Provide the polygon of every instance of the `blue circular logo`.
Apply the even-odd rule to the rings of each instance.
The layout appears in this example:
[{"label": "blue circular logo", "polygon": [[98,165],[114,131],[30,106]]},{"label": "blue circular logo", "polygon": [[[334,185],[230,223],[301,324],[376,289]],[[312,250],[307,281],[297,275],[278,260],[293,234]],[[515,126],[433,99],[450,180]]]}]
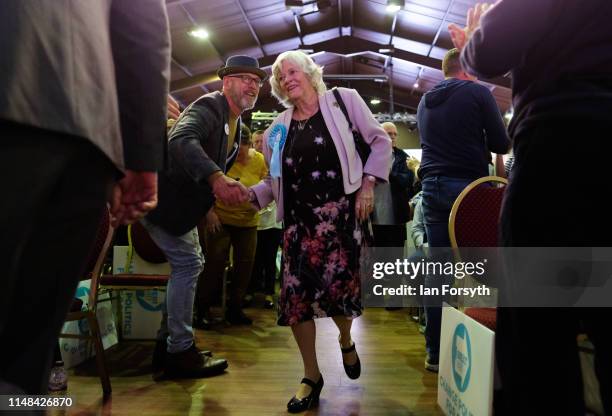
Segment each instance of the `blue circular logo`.
[{"label": "blue circular logo", "polygon": [[457,389],[461,392],[465,392],[469,385],[471,370],[472,359],[471,352],[471,344],[469,334],[465,325],[461,323],[456,328],[452,340],[452,370],[453,376]]},{"label": "blue circular logo", "polygon": [[140,306],[144,309],[148,311],[154,312],[161,311],[163,303],[165,300],[165,293],[155,289],[150,290],[140,290],[136,291],[136,298]]}]

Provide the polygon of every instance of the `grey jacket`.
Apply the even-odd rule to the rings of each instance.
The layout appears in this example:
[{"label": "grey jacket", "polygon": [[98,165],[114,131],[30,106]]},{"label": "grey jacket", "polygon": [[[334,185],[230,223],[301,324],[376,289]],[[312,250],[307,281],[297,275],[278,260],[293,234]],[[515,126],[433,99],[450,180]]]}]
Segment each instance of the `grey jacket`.
[{"label": "grey jacket", "polygon": [[147,219],[169,233],[177,236],[184,234],[196,226],[213,204],[215,199],[206,179],[216,171],[226,172],[237,155],[240,129],[236,129],[236,134],[231,151],[228,156],[229,108],[227,100],[223,94],[218,91],[202,96],[185,109],[171,130],[168,147],[169,159],[167,169],[159,174],[158,207],[147,215]]},{"label": "grey jacket", "polygon": [[0,50],[2,57],[0,68],[0,120],[15,122],[84,138],[93,143],[119,168],[127,167],[134,170],[157,170],[163,166],[166,145],[165,138],[166,102],[169,74],[169,39],[167,15],[163,0],[98,0],[94,1],[66,0],[61,2],[33,0],[1,0],[0,5]]}]

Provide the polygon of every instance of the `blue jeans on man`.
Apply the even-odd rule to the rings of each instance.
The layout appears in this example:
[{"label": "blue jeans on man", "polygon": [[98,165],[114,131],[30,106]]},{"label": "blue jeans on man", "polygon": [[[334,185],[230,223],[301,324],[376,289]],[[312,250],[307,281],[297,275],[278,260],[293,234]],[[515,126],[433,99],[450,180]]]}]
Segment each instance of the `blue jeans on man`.
[{"label": "blue jeans on man", "polygon": [[194,342],[192,323],[193,309],[197,280],[204,267],[204,259],[199,241],[197,227],[180,236],[175,236],[166,232],[160,227],[150,222],[145,219],[140,220],[153,240],[165,254],[171,266],[171,275],[167,287],[165,304],[162,310],[163,315],[161,325],[157,335],[157,340],[163,340],[167,335],[168,353],[177,353],[187,350]]},{"label": "blue jeans on man", "polygon": [[[452,255],[450,250],[435,250],[435,248],[450,248],[450,241],[448,228],[450,212],[453,204],[460,193],[473,180],[462,178],[456,178],[441,176],[432,176],[422,179],[422,205],[426,232],[431,254],[430,261],[450,261]],[[426,347],[429,362],[437,365],[439,358],[441,322],[442,311],[441,306],[442,298],[427,297],[424,301],[425,305],[426,325],[425,329]],[[452,284],[452,276],[445,276],[427,275],[425,279],[425,287],[440,287],[444,284]]]}]

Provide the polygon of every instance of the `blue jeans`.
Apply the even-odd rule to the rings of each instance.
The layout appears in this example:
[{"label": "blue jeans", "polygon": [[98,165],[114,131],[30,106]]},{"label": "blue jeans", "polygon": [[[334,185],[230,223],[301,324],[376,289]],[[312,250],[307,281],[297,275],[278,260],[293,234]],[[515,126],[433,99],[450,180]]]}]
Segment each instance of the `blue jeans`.
[{"label": "blue jeans", "polygon": [[146,218],[141,220],[142,225],[146,228],[153,240],[164,253],[171,266],[171,274],[166,293],[166,301],[162,311],[163,315],[161,325],[157,335],[157,339],[164,339],[167,335],[167,352],[174,353],[185,351],[193,344],[193,337],[192,318],[196,284],[198,277],[203,269],[204,261],[198,235],[197,226],[182,236],[171,235],[158,226],[149,222]]},{"label": "blue jeans", "polygon": [[[452,206],[459,194],[473,180],[440,176],[426,177],[422,182],[422,204],[425,227],[430,251],[434,257],[429,260],[446,262],[452,260],[450,250],[431,250],[437,247],[447,248],[451,246],[448,229],[449,217]],[[425,331],[426,349],[431,361],[437,362],[439,356],[441,321],[442,310],[440,306],[441,299],[430,298],[425,304],[426,324]],[[452,276],[436,276],[428,275],[425,279],[425,287],[439,287],[443,284],[452,284]]]}]

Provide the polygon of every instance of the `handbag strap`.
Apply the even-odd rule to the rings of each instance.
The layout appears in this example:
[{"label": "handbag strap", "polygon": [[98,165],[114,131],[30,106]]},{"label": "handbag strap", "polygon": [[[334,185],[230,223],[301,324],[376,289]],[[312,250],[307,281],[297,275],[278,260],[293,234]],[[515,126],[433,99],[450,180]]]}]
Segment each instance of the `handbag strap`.
[{"label": "handbag strap", "polygon": [[337,88],[333,86],[332,91],[333,93],[349,125],[349,127],[351,131],[353,130],[353,126],[347,111],[346,107],[342,98]]}]

